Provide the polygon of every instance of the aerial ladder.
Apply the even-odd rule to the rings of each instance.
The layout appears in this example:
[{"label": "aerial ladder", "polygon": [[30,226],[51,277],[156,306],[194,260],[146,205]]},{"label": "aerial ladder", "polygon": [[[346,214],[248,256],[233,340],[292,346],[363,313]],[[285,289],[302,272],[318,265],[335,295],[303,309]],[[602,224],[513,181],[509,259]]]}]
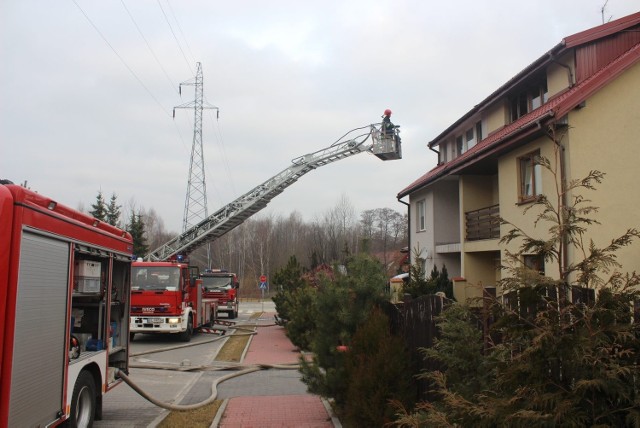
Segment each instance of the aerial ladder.
[{"label": "aerial ladder", "polygon": [[[398,126],[385,130],[378,123],[352,130],[328,147],[293,159],[290,166],[225,206],[147,255],[148,261],[165,261],[181,255],[187,255],[205,243],[215,240],[241,224],[247,219],[265,207],[275,197],[307,173],[317,168],[360,153],[370,153],[385,161],[390,160],[401,159],[401,143]],[[368,132],[362,131],[368,128]]]}]

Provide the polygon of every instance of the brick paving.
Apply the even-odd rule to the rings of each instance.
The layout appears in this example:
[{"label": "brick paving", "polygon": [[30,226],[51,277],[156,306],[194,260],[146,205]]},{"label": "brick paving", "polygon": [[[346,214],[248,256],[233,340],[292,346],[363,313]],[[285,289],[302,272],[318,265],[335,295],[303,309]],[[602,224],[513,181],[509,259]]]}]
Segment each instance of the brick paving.
[{"label": "brick paving", "polygon": [[334,426],[330,419],[328,414],[320,399],[314,395],[305,394],[303,395],[265,396],[253,397],[239,397],[230,399],[219,427],[223,428],[240,427],[246,428],[281,427],[289,427],[322,428]]},{"label": "brick paving", "polygon": [[[306,387],[300,379],[299,372],[292,370],[273,370],[258,372],[232,379],[219,385],[219,398],[229,397],[217,424],[218,417],[213,425],[222,428],[257,428],[282,427],[327,428],[341,426],[336,418],[332,418],[320,397],[306,392]],[[242,363],[246,365],[257,364],[284,364],[297,363],[301,355],[285,335],[284,328],[278,326],[258,327],[258,334],[253,336]],[[273,314],[264,314],[263,319],[273,320]],[[255,395],[259,390],[268,395]],[[251,376],[255,380],[247,384]]]}]

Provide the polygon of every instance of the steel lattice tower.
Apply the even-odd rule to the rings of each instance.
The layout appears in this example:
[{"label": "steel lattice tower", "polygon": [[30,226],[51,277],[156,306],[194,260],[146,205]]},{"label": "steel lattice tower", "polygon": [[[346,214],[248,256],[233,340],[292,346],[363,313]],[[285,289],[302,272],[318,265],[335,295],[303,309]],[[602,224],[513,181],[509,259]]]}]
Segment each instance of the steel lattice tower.
[{"label": "steel lattice tower", "polygon": [[204,109],[218,109],[217,107],[209,105],[203,101],[203,79],[201,63],[198,61],[195,78],[180,84],[179,88],[180,94],[182,85],[195,87],[195,96],[194,101],[190,102],[174,107],[173,114],[175,118],[175,109],[182,108],[194,109],[194,119],[193,138],[188,181],[183,220],[183,232],[208,217],[208,212],[206,186],[203,151],[202,136],[202,113]]}]

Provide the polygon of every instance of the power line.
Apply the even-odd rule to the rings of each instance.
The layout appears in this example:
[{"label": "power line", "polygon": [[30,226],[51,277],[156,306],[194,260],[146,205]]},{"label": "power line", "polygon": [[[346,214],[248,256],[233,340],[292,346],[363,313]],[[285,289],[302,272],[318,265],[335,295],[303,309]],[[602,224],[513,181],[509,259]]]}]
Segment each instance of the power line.
[{"label": "power line", "polygon": [[107,44],[129,72],[138,82],[152,98],[161,109],[169,116],[172,114],[168,112],[143,82],[131,68],[106,38],[89,17],[86,13],[77,2],[76,0],[72,0],[90,24],[103,40]]},{"label": "power line", "polygon": [[125,4],[124,0],[121,0],[122,5],[135,26],[140,35],[144,41],[147,47],[164,74],[168,81],[173,91],[177,90],[176,89],[174,84],[174,80],[169,77],[168,74],[156,55],[150,44],[146,38],[138,25],[136,21]]},{"label": "power line", "polygon": [[194,74],[189,62],[183,49],[180,43],[166,14],[163,7],[162,6],[160,0],[157,0],[157,2],[167,23],[169,26],[171,32],[177,44],[179,49],[181,52],[187,66],[192,74]]},{"label": "power line", "polygon": [[212,112],[209,111],[209,115],[211,119],[211,125],[215,135],[220,143],[220,149],[222,156],[221,156],[224,167],[231,185],[231,189],[235,195],[236,192],[235,186],[228,159],[226,152],[226,149],[219,122],[217,129],[214,125],[213,117],[212,116]]},{"label": "power line", "polygon": [[166,2],[168,6],[175,23],[176,23],[181,34],[188,51],[191,56],[193,60],[195,60],[195,56],[193,54],[189,45],[188,40],[185,35],[177,18],[169,1]]}]

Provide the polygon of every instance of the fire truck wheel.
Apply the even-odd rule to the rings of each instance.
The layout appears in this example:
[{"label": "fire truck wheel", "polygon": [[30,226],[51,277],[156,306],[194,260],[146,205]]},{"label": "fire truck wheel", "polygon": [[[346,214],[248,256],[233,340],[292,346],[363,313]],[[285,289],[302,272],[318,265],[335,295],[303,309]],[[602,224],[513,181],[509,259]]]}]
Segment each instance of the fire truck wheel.
[{"label": "fire truck wheel", "polygon": [[193,319],[191,315],[189,315],[188,320],[187,327],[186,329],[180,336],[181,341],[185,342],[189,342],[191,339],[193,332]]},{"label": "fire truck wheel", "polygon": [[236,301],[235,309],[230,313],[229,314],[230,318],[235,319],[238,317],[238,305]]},{"label": "fire truck wheel", "polygon": [[135,333],[130,333],[129,336],[129,341],[132,342],[133,342],[135,337]]},{"label": "fire truck wheel", "polygon": [[70,415],[67,426],[70,428],[91,427],[93,423],[96,405],[96,389],[93,377],[89,372],[85,370],[80,373],[76,381],[73,392]]}]

